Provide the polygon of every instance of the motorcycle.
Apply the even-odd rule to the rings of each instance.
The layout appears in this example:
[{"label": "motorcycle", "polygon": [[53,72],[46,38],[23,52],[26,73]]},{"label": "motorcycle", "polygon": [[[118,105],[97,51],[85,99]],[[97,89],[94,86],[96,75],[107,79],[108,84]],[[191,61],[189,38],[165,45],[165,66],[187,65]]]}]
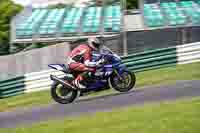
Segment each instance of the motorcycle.
[{"label": "motorcycle", "polygon": [[92,59],[93,61],[97,61],[101,59],[104,59],[104,61],[101,65],[96,68],[96,72],[95,73],[91,73],[89,74],[89,78],[85,80],[86,88],[87,89],[81,89],[77,88],[71,83],[75,78],[74,74],[70,70],[68,66],[64,64],[49,64],[48,66],[59,71],[62,71],[65,75],[64,77],[60,78],[59,77],[54,75],[50,75],[50,79],[54,81],[51,87],[51,95],[53,99],[57,102],[61,104],[67,104],[72,102],[77,98],[80,96],[84,96],[85,94],[92,93],[94,92],[112,88],[117,91],[122,92],[127,92],[131,90],[135,86],[136,78],[134,72],[129,71],[126,66],[122,62],[121,58],[110,50],[108,49],[104,49],[100,54],[94,53],[93,52]]}]

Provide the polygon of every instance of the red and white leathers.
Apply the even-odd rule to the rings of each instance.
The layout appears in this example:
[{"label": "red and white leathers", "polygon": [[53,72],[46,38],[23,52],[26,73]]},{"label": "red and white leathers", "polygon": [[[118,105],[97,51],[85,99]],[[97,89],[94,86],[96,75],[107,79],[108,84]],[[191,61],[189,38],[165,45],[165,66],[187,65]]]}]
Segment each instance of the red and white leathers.
[{"label": "red and white leathers", "polygon": [[78,73],[78,74],[75,80],[73,81],[75,85],[79,88],[85,88],[85,86],[79,83],[84,80],[84,77],[82,73],[85,72],[95,72],[95,70],[96,62],[91,62],[92,54],[93,49],[88,45],[86,44],[82,44],[72,50],[68,57],[68,64],[70,69],[74,72]]}]

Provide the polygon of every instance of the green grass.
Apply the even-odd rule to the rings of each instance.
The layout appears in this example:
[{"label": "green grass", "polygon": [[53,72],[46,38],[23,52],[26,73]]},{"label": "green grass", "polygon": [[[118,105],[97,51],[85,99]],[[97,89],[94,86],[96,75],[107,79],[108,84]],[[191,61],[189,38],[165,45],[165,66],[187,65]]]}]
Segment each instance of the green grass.
[{"label": "green grass", "polygon": [[32,106],[37,105],[47,104],[53,101],[50,96],[50,92],[48,91],[42,91],[40,92],[35,92],[21,95],[10,97],[11,98],[0,99],[0,112],[14,109],[17,107],[28,107]]},{"label": "green grass", "polygon": [[200,78],[200,62],[196,63],[182,65],[179,65],[174,67],[170,67],[161,69],[154,70],[142,72],[137,74],[137,80],[138,86],[154,85],[157,84],[168,84],[176,82],[178,80],[199,80]]},{"label": "green grass", "polygon": [[[136,83],[136,87],[141,87],[143,86],[154,85],[172,84],[177,80],[191,80],[200,79],[200,73],[199,69],[200,67],[200,63],[192,63],[194,64],[189,64],[171,67],[160,69],[142,72],[136,74],[137,79]],[[14,109],[17,107],[30,107],[34,105],[38,105],[47,104],[52,102],[49,91],[44,91],[42,92],[38,92],[27,94],[16,96],[9,98],[4,99],[0,99],[0,111],[4,111]],[[102,92],[98,93],[88,96],[96,96],[103,95],[111,93],[116,93],[116,92],[112,90]]]},{"label": "green grass", "polygon": [[97,113],[90,115],[82,116],[79,118],[66,118],[63,120],[49,121],[35,124],[30,127],[19,127],[15,129],[0,129],[0,132],[5,133],[40,133],[38,132],[47,133],[69,133],[67,132],[76,133],[126,133],[185,133],[199,133],[200,129],[199,122],[200,124],[200,113],[199,109],[200,105],[200,98],[195,98],[191,100],[186,99],[177,101],[175,103],[167,102],[152,104],[148,104],[144,106],[123,108],[116,110],[111,111],[113,112],[103,112]]}]

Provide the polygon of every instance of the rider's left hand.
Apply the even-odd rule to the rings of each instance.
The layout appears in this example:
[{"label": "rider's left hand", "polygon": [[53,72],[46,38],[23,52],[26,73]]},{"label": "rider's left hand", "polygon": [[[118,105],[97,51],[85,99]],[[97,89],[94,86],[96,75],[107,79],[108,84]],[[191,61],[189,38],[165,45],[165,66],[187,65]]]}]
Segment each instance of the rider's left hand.
[{"label": "rider's left hand", "polygon": [[101,60],[97,61],[97,66],[98,66],[102,65],[105,61],[105,59],[99,59]]}]

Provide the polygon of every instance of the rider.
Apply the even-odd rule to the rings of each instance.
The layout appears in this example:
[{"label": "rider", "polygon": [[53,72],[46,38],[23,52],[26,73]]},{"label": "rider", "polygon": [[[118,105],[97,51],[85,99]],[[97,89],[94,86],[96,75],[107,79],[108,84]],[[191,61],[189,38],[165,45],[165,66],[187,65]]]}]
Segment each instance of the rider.
[{"label": "rider", "polygon": [[96,66],[97,66],[103,62],[104,60],[102,59],[96,62],[93,62],[91,61],[92,57],[92,52],[94,51],[99,52],[100,48],[101,48],[102,44],[99,39],[95,37],[90,37],[92,38],[88,38],[88,43],[86,44],[82,44],[72,50],[68,57],[68,64],[71,71],[77,73],[76,79],[71,82],[75,85],[75,86],[81,89],[87,88],[86,87],[84,84],[84,79],[88,78],[90,72],[94,73],[95,71]]}]

